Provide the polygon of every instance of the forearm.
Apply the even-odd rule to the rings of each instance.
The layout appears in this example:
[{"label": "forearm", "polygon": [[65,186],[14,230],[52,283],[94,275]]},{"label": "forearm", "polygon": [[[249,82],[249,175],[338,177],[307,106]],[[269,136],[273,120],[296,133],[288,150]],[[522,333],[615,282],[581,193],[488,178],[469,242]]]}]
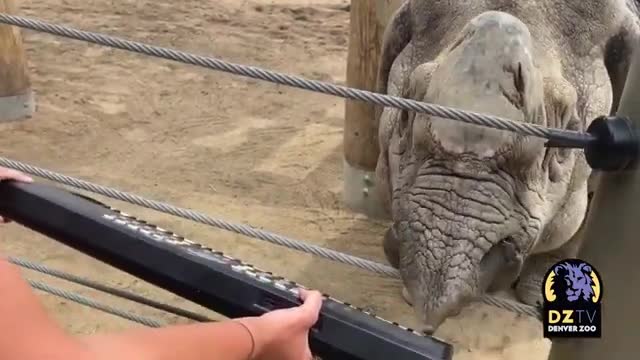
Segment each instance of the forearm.
[{"label": "forearm", "polygon": [[22,276],[18,267],[10,263],[4,258],[0,256],[0,329],[3,329],[0,338],[0,359],[62,359],[71,358],[78,359],[83,358],[82,349],[79,343],[69,336],[51,319],[28,283]]},{"label": "forearm", "polygon": [[[51,319],[28,283],[22,276],[18,267],[10,263],[5,258],[0,258],[0,329],[4,329],[0,338],[0,359],[46,359],[50,360],[67,359],[173,360],[178,359],[201,360],[248,360],[252,349],[252,335],[244,326],[232,321],[178,325],[158,329],[150,328],[134,329],[118,334],[101,334],[77,338],[69,335]],[[254,353],[259,353],[263,344],[259,339],[255,346]],[[245,322],[250,326],[260,320],[254,318]]]},{"label": "forearm", "polygon": [[104,334],[88,336],[83,339],[89,350],[95,354],[97,359],[146,360],[173,360],[178,359],[201,360],[249,360],[252,344],[252,338],[248,331],[241,325],[231,320],[217,323],[201,323],[185,325],[178,325],[161,328],[146,328],[131,330],[118,334]]}]

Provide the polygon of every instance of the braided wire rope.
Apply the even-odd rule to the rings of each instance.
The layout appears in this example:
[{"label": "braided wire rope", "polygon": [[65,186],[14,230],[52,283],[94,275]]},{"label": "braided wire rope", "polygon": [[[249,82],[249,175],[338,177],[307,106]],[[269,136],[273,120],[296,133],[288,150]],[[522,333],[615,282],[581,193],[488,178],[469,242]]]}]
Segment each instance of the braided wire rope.
[{"label": "braided wire rope", "polygon": [[84,278],[26,260],[14,257],[8,257],[9,262],[21,267],[38,272],[74,283],[118,297],[183,317],[200,322],[210,322],[212,320],[202,315],[183,309],[155,301],[133,293],[120,289],[108,286],[89,279]]},{"label": "braided wire rope", "polygon": [[94,300],[72,292],[60,289],[38,281],[31,280],[27,280],[30,285],[34,288],[48,293],[95,309],[116,316],[150,327],[154,327],[157,328],[162,327],[162,324],[154,320],[118,309],[98,302]]},{"label": "braided wire rope", "polygon": [[202,56],[167,48],[155,46],[98,33],[83,31],[34,19],[0,13],[0,23],[11,25],[42,32],[160,58],[203,67],[214,70],[325,94],[404,110],[417,112],[476,125],[542,138],[550,140],[547,146],[555,146],[583,148],[597,139],[588,133],[562,129],[547,128],[539,125],[515,121],[487,114],[483,114],[397,97],[357,89],[280,73],[251,66],[236,64],[215,58]]},{"label": "braided wire rope", "polygon": [[[95,184],[17,161],[0,157],[0,165],[62,184],[147,208],[243,235],[272,243],[278,245],[305,252],[331,260],[354,266],[389,277],[399,279],[400,275],[397,269],[372,261],[285,237],[280,235],[257,229],[247,225],[230,223],[224,220],[213,218],[205,214],[149,199],[104,186]],[[481,298],[484,303],[518,313],[532,316],[539,319],[541,315],[538,309],[532,306],[501,298],[486,295]]]},{"label": "braided wire rope", "polygon": [[124,192],[119,190],[78,179],[9,159],[0,156],[0,165],[73,187],[102,195],[114,199],[126,202],[179,217],[268,242],[278,245],[305,252],[331,260],[351,265],[390,277],[400,278],[397,270],[389,266],[311,244],[292,239],[246,225],[231,223],[221,219],[214,218],[202,213],[178,207],[162,202],[147,199],[137,195]]}]

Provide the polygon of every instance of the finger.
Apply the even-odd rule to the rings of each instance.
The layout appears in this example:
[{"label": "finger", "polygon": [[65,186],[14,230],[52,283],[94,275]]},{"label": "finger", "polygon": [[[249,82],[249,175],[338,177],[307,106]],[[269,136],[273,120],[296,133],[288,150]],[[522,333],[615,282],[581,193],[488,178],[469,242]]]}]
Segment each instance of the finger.
[{"label": "finger", "polygon": [[32,178],[25,174],[21,172],[17,171],[13,169],[4,168],[0,168],[0,180],[14,180],[26,182],[32,182],[33,180]]},{"label": "finger", "polygon": [[3,168],[4,167],[0,168],[0,179],[5,179],[26,180],[31,180],[31,178],[25,174],[19,171],[13,169]]},{"label": "finger", "polygon": [[304,303],[306,300],[313,292],[317,292],[319,291],[314,291],[303,288],[298,288],[298,293],[300,298]]},{"label": "finger", "polygon": [[298,297],[304,302],[305,300],[308,296],[309,295],[309,291],[305,289],[300,287],[301,288],[297,288],[298,293]]},{"label": "finger", "polygon": [[323,299],[321,293],[317,291],[311,291],[300,289],[300,296],[303,300],[303,304],[298,308],[304,315],[306,325],[310,326],[316,323],[319,315],[320,310],[322,306]]}]

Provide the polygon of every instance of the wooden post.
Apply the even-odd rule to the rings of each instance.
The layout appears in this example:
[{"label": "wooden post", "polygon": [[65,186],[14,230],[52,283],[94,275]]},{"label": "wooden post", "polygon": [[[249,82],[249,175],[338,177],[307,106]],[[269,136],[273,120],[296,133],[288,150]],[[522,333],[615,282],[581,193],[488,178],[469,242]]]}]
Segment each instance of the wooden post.
[{"label": "wooden post", "polygon": [[[17,27],[6,25],[0,25],[0,122],[16,120],[20,120],[31,117],[35,109],[35,102],[31,87],[31,83],[29,77],[25,51],[20,31]],[[0,11],[8,13],[15,13],[16,9],[14,0],[0,0]]]},{"label": "wooden post", "polygon": [[[375,169],[379,153],[378,145],[377,126],[374,122],[374,107],[364,102],[346,100],[345,120],[343,145],[344,149],[344,180],[343,197],[347,206],[354,210],[373,217],[380,217],[384,216],[377,194],[375,176]],[[378,61],[382,44],[382,36],[388,20],[395,10],[402,4],[405,0],[351,0],[350,37],[347,64],[347,86],[371,91],[375,90]]]},{"label": "wooden post", "polygon": [[[560,360],[632,359],[638,357],[638,341],[640,337],[637,326],[640,322],[640,314],[635,307],[640,296],[640,272],[636,267],[640,250],[640,167],[626,171],[614,172],[598,171],[598,181],[584,233],[584,242],[578,257],[594,266],[600,275],[602,291],[601,314],[602,333],[600,339],[582,339],[578,338],[554,339],[552,343],[549,360]],[[636,100],[640,91],[640,51],[635,51],[617,114],[631,119],[638,130],[640,126],[640,103]]]}]

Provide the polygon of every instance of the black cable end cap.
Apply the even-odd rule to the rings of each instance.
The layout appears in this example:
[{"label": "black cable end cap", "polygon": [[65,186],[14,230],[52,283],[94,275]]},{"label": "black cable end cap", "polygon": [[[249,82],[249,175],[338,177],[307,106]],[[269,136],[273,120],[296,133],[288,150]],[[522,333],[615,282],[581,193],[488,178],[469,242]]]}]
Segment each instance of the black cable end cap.
[{"label": "black cable end cap", "polygon": [[590,167],[595,170],[614,171],[626,170],[635,165],[640,153],[640,142],[634,125],[631,120],[625,117],[615,116],[600,116],[592,121],[587,130],[588,133],[594,136],[595,140],[587,144],[584,149],[586,159]]}]

